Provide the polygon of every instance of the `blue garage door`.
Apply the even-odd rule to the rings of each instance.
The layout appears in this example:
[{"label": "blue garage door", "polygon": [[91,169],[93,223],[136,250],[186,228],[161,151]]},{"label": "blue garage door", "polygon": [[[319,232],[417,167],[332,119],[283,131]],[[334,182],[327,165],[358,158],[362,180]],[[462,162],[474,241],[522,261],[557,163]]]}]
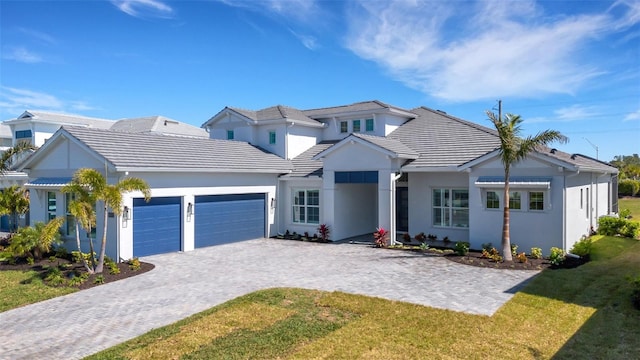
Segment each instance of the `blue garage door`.
[{"label": "blue garage door", "polygon": [[265,233],[265,193],[257,194],[217,195],[195,196],[195,247],[197,248],[234,242],[263,237]]},{"label": "blue garage door", "polygon": [[148,203],[141,199],[134,199],[133,220],[133,253],[135,257],[145,256],[171,252],[176,252],[181,250],[181,197],[160,197],[158,198],[152,198]]}]

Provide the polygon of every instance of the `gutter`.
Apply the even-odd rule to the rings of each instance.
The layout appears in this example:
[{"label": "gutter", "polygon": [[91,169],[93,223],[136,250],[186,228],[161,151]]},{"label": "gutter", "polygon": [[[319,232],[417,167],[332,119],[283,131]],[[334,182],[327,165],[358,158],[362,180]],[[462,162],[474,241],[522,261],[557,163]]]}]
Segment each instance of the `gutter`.
[{"label": "gutter", "polygon": [[396,211],[397,213],[396,198],[397,194],[396,191],[396,187],[397,181],[401,178],[403,173],[401,169],[400,172],[392,178],[391,185],[392,194],[391,205],[391,219],[390,225],[391,223],[390,230],[390,245],[396,245],[397,234],[396,232],[397,226],[396,222],[397,216]]}]

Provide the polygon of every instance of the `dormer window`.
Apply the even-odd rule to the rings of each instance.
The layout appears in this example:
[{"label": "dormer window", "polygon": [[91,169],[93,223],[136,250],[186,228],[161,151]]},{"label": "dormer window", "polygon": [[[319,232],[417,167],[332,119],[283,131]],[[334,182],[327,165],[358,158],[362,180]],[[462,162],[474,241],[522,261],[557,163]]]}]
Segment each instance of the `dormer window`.
[{"label": "dormer window", "polygon": [[361,124],[360,120],[353,120],[352,127],[353,128],[352,132],[360,132],[361,130]]},{"label": "dormer window", "polygon": [[347,133],[348,131],[348,122],[346,121],[341,121],[340,124],[340,133]]},{"label": "dormer window", "polygon": [[366,132],[370,132],[374,131],[374,119],[366,119],[365,122],[365,130]]},{"label": "dormer window", "polygon": [[234,130],[227,130],[227,140],[234,140]]},{"label": "dormer window", "polygon": [[271,145],[276,144],[276,132],[274,131],[270,131],[269,134],[269,144]]},{"label": "dormer window", "polygon": [[17,130],[19,131],[15,131],[15,138],[18,139],[29,139],[32,137],[32,133],[31,130]]}]

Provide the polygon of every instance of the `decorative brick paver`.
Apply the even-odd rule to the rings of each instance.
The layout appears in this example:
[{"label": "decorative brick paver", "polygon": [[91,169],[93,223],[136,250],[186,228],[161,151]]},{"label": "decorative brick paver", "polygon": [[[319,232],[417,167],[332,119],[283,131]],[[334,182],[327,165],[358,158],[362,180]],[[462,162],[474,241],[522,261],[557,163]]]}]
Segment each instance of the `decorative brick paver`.
[{"label": "decorative brick paver", "polygon": [[146,257],[141,260],[157,265],[155,269],[145,274],[5,312],[0,313],[2,337],[0,344],[0,359],[76,359],[89,355],[239,296],[261,289],[273,287],[297,287],[360,294],[477,314],[491,315],[510,298],[519,287],[539,272],[486,269],[461,265],[439,257],[401,251],[377,249],[368,246],[349,244],[324,244],[268,239],[257,239],[249,241],[201,249],[185,253],[174,253]]}]

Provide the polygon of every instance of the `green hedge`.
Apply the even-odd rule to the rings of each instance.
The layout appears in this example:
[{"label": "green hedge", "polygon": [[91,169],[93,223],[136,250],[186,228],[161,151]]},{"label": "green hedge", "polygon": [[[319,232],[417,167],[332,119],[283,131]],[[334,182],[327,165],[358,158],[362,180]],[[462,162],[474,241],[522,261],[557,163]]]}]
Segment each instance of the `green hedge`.
[{"label": "green hedge", "polygon": [[598,233],[607,236],[614,236],[619,235],[625,237],[632,238],[636,238],[640,233],[640,223],[636,223],[623,218],[606,216],[599,218],[598,223]]},{"label": "green hedge", "polygon": [[624,179],[619,181],[618,188],[618,196],[636,196],[640,191],[640,180]]}]

